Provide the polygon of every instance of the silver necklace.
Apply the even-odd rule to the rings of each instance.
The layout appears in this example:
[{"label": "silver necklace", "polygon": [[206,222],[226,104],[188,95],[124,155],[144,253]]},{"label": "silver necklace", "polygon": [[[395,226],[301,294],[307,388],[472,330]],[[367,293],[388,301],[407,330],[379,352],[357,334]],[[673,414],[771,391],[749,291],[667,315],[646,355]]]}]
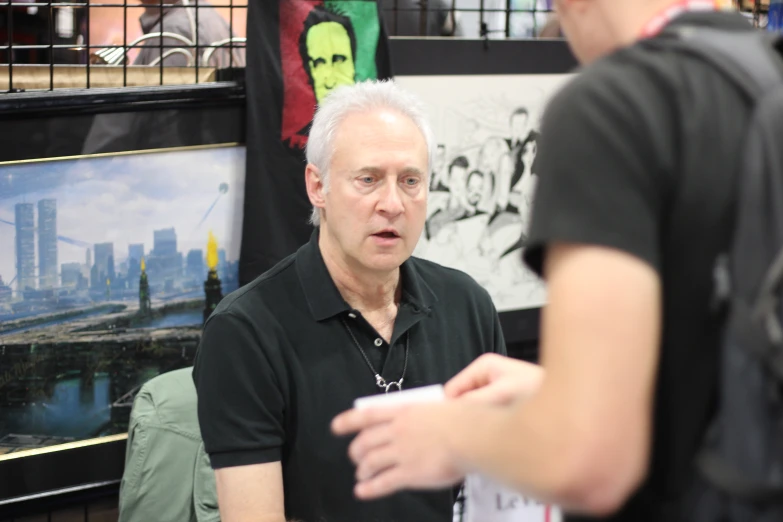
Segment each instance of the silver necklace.
[{"label": "silver necklace", "polygon": [[385,379],[375,370],[365,352],[351,330],[344,318],[340,318],[355,345],[359,350],[372,373],[373,373],[376,380],[376,385],[387,393],[395,386],[396,391],[402,391],[402,387],[407,368],[409,349],[410,331],[406,332],[406,340],[404,365],[400,380],[387,383]]}]

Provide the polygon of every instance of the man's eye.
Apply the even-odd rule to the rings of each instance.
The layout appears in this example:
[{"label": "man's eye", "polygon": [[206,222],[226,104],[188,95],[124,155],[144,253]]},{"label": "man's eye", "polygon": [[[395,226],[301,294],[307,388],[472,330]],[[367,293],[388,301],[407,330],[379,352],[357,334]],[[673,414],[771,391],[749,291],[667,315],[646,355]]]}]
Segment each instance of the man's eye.
[{"label": "man's eye", "polygon": [[416,178],[406,178],[405,183],[410,186],[414,186],[419,183],[419,180]]},{"label": "man's eye", "polygon": [[366,176],[361,178],[362,182],[369,184],[373,182],[374,180],[373,178],[369,176]]}]

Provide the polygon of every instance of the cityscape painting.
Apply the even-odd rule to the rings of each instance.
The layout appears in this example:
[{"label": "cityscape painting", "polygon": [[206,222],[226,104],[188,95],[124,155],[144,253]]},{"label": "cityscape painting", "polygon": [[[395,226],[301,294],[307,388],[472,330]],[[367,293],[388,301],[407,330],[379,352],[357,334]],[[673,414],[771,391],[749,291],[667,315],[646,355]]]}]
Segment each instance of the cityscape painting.
[{"label": "cityscape painting", "polygon": [[237,288],[244,182],[244,147],[229,146],[86,157],[0,165],[0,455],[19,451],[126,432],[134,394],[147,380],[161,373],[191,365],[204,319],[225,294]]}]

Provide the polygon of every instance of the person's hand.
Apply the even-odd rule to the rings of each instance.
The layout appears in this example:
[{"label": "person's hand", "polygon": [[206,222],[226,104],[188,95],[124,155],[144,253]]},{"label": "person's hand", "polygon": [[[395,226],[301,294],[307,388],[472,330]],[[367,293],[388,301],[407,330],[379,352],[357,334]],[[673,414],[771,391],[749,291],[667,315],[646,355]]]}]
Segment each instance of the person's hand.
[{"label": "person's hand", "polygon": [[488,353],[481,356],[445,384],[445,393],[448,399],[462,399],[497,405],[506,405],[518,399],[528,398],[538,390],[544,377],[543,368],[537,365],[513,359],[492,353]]},{"label": "person's hand", "polygon": [[464,472],[458,468],[444,441],[450,430],[459,430],[459,404],[443,402],[438,404],[389,406],[347,411],[336,417],[332,424],[332,431],[338,435],[347,435],[360,432],[349,446],[349,457],[357,465],[355,494],[358,498],[367,500],[382,497],[404,489],[438,489],[452,486],[464,478]]}]

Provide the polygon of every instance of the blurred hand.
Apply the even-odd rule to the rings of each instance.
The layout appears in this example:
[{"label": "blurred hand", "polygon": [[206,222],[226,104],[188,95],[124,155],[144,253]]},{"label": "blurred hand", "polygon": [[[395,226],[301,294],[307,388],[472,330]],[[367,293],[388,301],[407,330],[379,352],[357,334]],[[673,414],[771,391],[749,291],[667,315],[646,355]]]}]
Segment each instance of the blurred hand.
[{"label": "blurred hand", "polygon": [[445,384],[445,393],[447,398],[452,399],[458,398],[495,405],[506,405],[518,399],[528,398],[538,390],[544,378],[543,368],[537,365],[491,353],[483,355]]},{"label": "blurred hand", "polygon": [[349,446],[349,457],[357,465],[355,495],[362,500],[376,499],[406,489],[438,489],[452,486],[464,478],[464,471],[459,468],[444,442],[452,430],[459,430],[460,420],[466,409],[464,405],[452,401],[433,404],[407,405],[378,407],[359,410],[353,409],[338,415],[332,422],[332,432],[341,436],[359,433]]}]

